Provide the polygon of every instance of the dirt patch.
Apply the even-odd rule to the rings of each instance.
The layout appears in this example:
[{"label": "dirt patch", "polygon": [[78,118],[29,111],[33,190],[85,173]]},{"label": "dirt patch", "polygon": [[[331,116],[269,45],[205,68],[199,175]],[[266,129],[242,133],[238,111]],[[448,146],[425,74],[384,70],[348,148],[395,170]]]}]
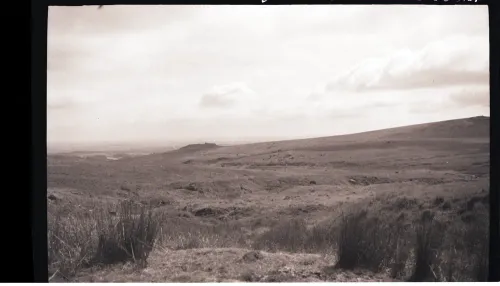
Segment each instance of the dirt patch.
[{"label": "dirt patch", "polygon": [[48,197],[49,200],[53,201],[57,201],[60,199],[58,197],[53,194],[50,194]]},{"label": "dirt patch", "polygon": [[271,180],[266,180],[260,185],[264,185],[264,189],[268,191],[281,191],[292,187],[303,186],[308,186],[313,185],[316,183],[314,180],[313,184],[310,179],[306,178],[288,177],[282,177],[282,178]]},{"label": "dirt patch", "polygon": [[263,259],[264,257],[262,253],[258,251],[252,251],[247,253],[242,257],[242,261],[247,262],[255,262],[255,261]]},{"label": "dirt patch", "polygon": [[349,176],[348,178],[348,182],[353,185],[359,185],[366,186],[374,184],[385,184],[394,182],[395,181],[388,178],[372,176],[366,176],[358,175],[356,176]]},{"label": "dirt patch", "polygon": [[229,208],[218,207],[209,206],[203,207],[192,210],[191,211],[192,214],[197,217],[210,217],[220,219],[239,219],[245,217],[250,216],[254,210],[251,208],[227,207]]},{"label": "dirt patch", "polygon": [[186,190],[191,192],[195,192],[204,193],[205,189],[197,183],[193,182],[186,183],[182,182],[175,182],[167,185],[168,188],[171,188],[175,190]]},{"label": "dirt patch", "polygon": [[429,185],[437,185],[446,183],[446,181],[444,179],[440,178],[414,178],[416,179],[411,179],[407,180],[415,183]]},{"label": "dirt patch", "polygon": [[[323,273],[322,269],[332,264],[333,258],[315,254],[306,254],[274,253],[250,251],[246,249],[232,248],[219,248],[215,249],[198,249],[155,252],[149,260],[148,267],[142,271],[140,275],[135,274],[135,281],[139,280],[153,282],[181,282],[221,282],[225,281],[234,282],[313,282],[336,281],[357,282],[359,277],[365,281],[382,281],[383,279],[367,272],[359,276],[350,273],[342,276],[342,272],[338,272],[329,277]],[[120,276],[122,281],[127,281],[127,274],[120,275],[116,272],[114,276]],[[97,273],[93,276],[104,277],[110,277],[103,273]],[[247,257],[248,261],[244,261],[243,257]]]},{"label": "dirt patch", "polygon": [[280,215],[284,215],[297,216],[309,214],[314,213],[319,211],[323,211],[329,209],[327,206],[316,204],[318,205],[311,205],[295,206],[289,207],[285,209],[279,210],[278,213]]},{"label": "dirt patch", "polygon": [[213,217],[222,215],[226,213],[226,210],[220,208],[208,207],[204,207],[193,212],[194,216],[199,217]]}]

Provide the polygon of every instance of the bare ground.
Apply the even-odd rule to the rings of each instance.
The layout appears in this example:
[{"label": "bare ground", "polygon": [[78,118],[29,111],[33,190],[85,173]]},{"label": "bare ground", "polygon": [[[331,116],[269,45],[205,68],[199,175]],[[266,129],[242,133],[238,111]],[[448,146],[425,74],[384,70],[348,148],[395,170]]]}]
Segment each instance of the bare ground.
[{"label": "bare ground", "polygon": [[150,257],[148,267],[141,269],[135,269],[130,265],[98,270],[92,273],[82,273],[76,282],[324,282],[328,281],[345,282],[370,282],[393,281],[382,274],[374,274],[364,270],[344,271],[335,270],[331,266],[335,261],[333,257],[316,254],[305,254],[273,253],[237,248],[211,249],[200,249],[174,250],[158,250]]}]

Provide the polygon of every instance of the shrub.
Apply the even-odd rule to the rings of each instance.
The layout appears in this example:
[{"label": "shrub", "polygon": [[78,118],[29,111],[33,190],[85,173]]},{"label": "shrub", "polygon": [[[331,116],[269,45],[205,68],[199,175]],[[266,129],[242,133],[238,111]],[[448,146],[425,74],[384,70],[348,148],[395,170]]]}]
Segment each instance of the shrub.
[{"label": "shrub", "polygon": [[262,249],[270,251],[274,251],[281,250],[293,252],[299,252],[304,251],[306,244],[308,230],[304,220],[296,219],[278,224],[257,238],[254,242],[253,247],[257,249]]},{"label": "shrub", "polygon": [[[488,210],[483,204],[477,204],[474,208],[460,216],[449,217],[445,219],[436,219],[435,213],[428,210],[422,212],[420,218],[412,223],[407,219],[412,219],[401,213],[395,220],[390,212],[384,218],[384,213],[369,213],[364,210],[351,212],[347,215],[342,216],[340,223],[332,233],[336,233],[335,246],[338,258],[335,267],[351,270],[357,268],[362,268],[375,271],[389,270],[391,277],[412,281],[486,281],[488,273],[488,249],[489,235]],[[403,200],[395,201],[397,206]],[[468,219],[464,219],[465,214]]]},{"label": "shrub", "polygon": [[443,197],[439,196],[435,198],[434,201],[434,205],[437,206],[438,206],[444,203],[445,201]]},{"label": "shrub", "polygon": [[369,217],[367,211],[357,211],[346,216],[342,220],[340,226],[337,243],[337,251],[338,259],[336,265],[337,268],[348,269],[353,269],[358,267],[372,270],[377,272],[389,265],[394,255],[398,241],[401,227],[399,223],[392,224],[384,221],[376,217]]},{"label": "shrub", "polygon": [[316,225],[309,229],[306,239],[305,244],[305,250],[309,252],[333,252],[336,242],[335,238],[336,230],[334,225],[335,221],[328,221],[328,222]]},{"label": "shrub", "polygon": [[337,268],[352,269],[358,266],[361,253],[363,236],[364,229],[363,231],[362,220],[366,218],[367,212],[363,211],[358,213],[348,215],[342,218],[337,245],[337,250],[338,260],[336,266]]},{"label": "shrub", "polygon": [[104,206],[100,209],[94,209],[92,213],[85,213],[75,212],[68,214],[57,212],[48,214],[48,254],[49,272],[52,276],[57,274],[68,279],[76,273],[81,267],[88,267],[98,264],[107,264],[130,261],[135,262],[139,265],[144,265],[156,239],[159,222],[159,217],[153,214],[151,209],[146,210],[145,206],[138,207],[128,200],[120,204],[118,215],[114,217]]},{"label": "shrub", "polygon": [[443,210],[447,210],[451,209],[452,206],[450,202],[445,202],[441,205],[441,209]]},{"label": "shrub", "polygon": [[48,230],[47,234],[48,244],[48,256],[49,274],[54,275],[56,274],[66,279],[74,275],[79,268],[87,264],[91,258],[91,254],[94,246],[92,239],[95,229],[93,222],[90,218],[79,213],[75,213],[70,215],[65,215],[64,210],[53,213],[48,213]]},{"label": "shrub", "polygon": [[150,208],[147,212],[144,205],[138,206],[133,202],[128,200],[121,203],[117,221],[108,215],[103,215],[98,221],[98,243],[95,255],[93,259],[93,263],[112,264],[122,262],[133,261],[144,265],[150,253],[157,237],[159,224],[157,217],[154,215]]},{"label": "shrub", "polygon": [[471,223],[464,222],[459,219],[453,222],[446,234],[445,239],[445,244],[443,248],[443,258],[440,262],[439,268],[442,275],[442,280],[451,281],[486,281],[488,273],[488,252],[489,232],[488,213],[486,209],[478,209],[468,214],[474,219]]},{"label": "shrub", "polygon": [[435,214],[427,210],[423,212],[419,223],[416,228],[415,263],[413,274],[410,278],[410,281],[421,281],[438,280],[433,267],[434,264],[439,255],[439,247],[441,246],[442,240],[443,230],[434,219]]},{"label": "shrub", "polygon": [[405,272],[410,253],[409,248],[410,245],[408,240],[404,237],[398,237],[396,244],[396,247],[390,268],[390,276],[393,278],[400,278],[405,276]]},{"label": "shrub", "polygon": [[257,282],[259,278],[257,276],[254,271],[250,270],[246,270],[239,276],[240,281],[249,282]]}]

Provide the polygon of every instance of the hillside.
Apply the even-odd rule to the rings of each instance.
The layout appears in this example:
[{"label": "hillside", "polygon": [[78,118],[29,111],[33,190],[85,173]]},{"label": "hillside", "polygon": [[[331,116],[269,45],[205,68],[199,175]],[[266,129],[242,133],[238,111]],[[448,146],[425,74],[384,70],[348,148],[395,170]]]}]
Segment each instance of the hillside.
[{"label": "hillside", "polygon": [[403,139],[410,138],[441,138],[445,139],[450,138],[489,138],[490,122],[490,117],[479,116],[477,117],[465,118],[419,124],[392,128],[365,132],[347,135],[327,137],[331,139],[335,138],[337,139],[352,140],[356,139],[360,140],[377,139],[386,139],[399,138]]},{"label": "hillside", "polygon": [[480,138],[489,138],[490,134],[490,117],[479,116],[470,118],[452,120],[416,125],[392,129],[386,138],[469,138],[473,139]]},{"label": "hillside", "polygon": [[202,144],[192,144],[181,147],[179,150],[186,151],[200,151],[220,147],[216,145],[218,144],[211,143],[206,143]]},{"label": "hillside", "polygon": [[451,142],[453,144],[462,141],[476,141],[489,142],[489,138],[490,122],[489,117],[475,117],[468,118],[428,123],[401,127],[344,135],[306,139],[279,141],[248,144],[232,146],[217,150],[223,153],[253,153],[271,150],[291,150],[313,148],[326,148],[333,146],[343,147],[361,144],[378,144],[381,146],[388,141],[401,141],[401,144],[418,144],[422,141],[438,140]]},{"label": "hillside", "polygon": [[[434,262],[436,273],[451,265],[448,256],[449,244],[458,245],[471,237],[475,239],[473,245],[482,245],[489,201],[489,117],[475,117],[339,136],[227,146],[212,144],[194,144],[169,152],[112,160],[58,156],[48,158],[48,196],[49,226],[55,233],[51,273],[62,269],[60,265],[72,265],[73,257],[80,257],[82,242],[87,243],[91,253],[100,252],[93,244],[99,237],[86,237],[84,229],[74,228],[94,225],[101,217],[92,214],[102,208],[111,208],[113,213],[119,213],[118,203],[128,200],[153,207],[154,213],[162,215],[159,239],[146,267],[141,270],[111,266],[95,272],[75,266],[72,271],[64,270],[70,281],[152,281],[161,282],[192,281],[347,281],[396,279],[406,280],[413,275],[415,262],[410,254],[416,249],[414,238],[422,216],[432,214],[436,221],[436,229],[446,242],[442,249],[442,261]],[[341,224],[340,215],[356,210],[367,210],[366,225],[356,224],[365,231],[351,233],[347,242],[356,240],[352,236],[362,236],[375,226],[378,240],[397,231],[393,227],[404,226],[403,247],[406,266],[396,274],[388,274],[387,270],[395,265],[385,265],[383,270],[362,264],[332,270],[328,267],[343,260],[339,251]],[[435,280],[478,281],[470,265],[479,263],[483,247],[460,248],[450,277],[430,277]],[[65,235],[75,250],[71,257],[61,257],[57,240]],[[380,245],[373,241],[368,251],[375,251],[370,257],[380,253],[390,258],[393,254],[389,249],[380,248],[393,239]],[[242,256],[253,251],[260,251],[253,259],[241,262]],[[66,219],[69,223],[62,228],[54,227]],[[319,254],[323,258],[314,262],[306,262]],[[197,262],[199,257],[205,257],[204,266]],[[67,234],[59,232],[63,229],[76,231]],[[469,230],[474,234],[470,237],[465,234]]]}]

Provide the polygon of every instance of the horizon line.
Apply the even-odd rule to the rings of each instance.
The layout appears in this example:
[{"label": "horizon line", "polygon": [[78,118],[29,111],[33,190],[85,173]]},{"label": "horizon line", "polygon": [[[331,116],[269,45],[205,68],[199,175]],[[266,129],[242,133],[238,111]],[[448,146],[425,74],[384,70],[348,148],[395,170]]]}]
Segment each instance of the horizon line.
[{"label": "horizon line", "polygon": [[[478,116],[464,117],[435,121],[406,125],[400,125],[386,128],[372,129],[360,132],[326,135],[322,135],[302,137],[294,137],[278,136],[274,137],[270,136],[265,136],[268,140],[262,138],[252,137],[237,139],[222,138],[214,140],[202,139],[174,140],[157,140],[133,141],[118,141],[106,140],[90,142],[65,142],[51,143],[47,140],[47,154],[52,148],[54,154],[59,152],[53,149],[63,149],[86,148],[99,147],[103,148],[121,147],[125,149],[148,148],[152,149],[174,147],[174,145],[183,145],[178,147],[179,148],[188,145],[210,143],[220,144],[237,143],[235,144],[229,144],[229,146],[264,143],[281,142],[299,140],[303,140],[341,136],[353,135],[392,129],[404,127],[423,125],[431,123],[435,123],[484,117],[489,119],[491,116],[479,115]],[[96,150],[75,150],[67,151],[70,152],[91,151],[100,152]],[[148,145],[140,147],[141,144]],[[170,146],[162,145],[164,144],[169,144]],[[60,153],[65,151],[59,151]]]}]

